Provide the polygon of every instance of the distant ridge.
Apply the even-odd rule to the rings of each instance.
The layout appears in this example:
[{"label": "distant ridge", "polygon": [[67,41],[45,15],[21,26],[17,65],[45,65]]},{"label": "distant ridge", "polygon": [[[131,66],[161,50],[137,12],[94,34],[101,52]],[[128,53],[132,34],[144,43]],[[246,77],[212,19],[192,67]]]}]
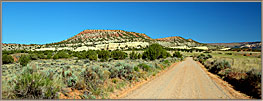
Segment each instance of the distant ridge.
[{"label": "distant ridge", "polygon": [[256,49],[254,48],[259,49],[261,49],[261,45],[262,45],[260,41],[255,41],[257,42],[240,42],[226,43],[208,43],[206,44],[212,45],[223,46],[233,48],[251,48]]}]

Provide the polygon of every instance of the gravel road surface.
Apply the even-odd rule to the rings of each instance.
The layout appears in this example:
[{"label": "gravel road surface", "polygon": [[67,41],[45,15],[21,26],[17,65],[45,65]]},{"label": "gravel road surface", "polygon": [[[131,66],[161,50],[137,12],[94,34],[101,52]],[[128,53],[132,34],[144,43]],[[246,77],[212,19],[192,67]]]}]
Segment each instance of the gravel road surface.
[{"label": "gravel road surface", "polygon": [[217,85],[204,71],[191,57],[184,59],[186,60],[176,65],[168,71],[162,75],[134,90],[130,92],[125,96],[120,99],[230,99],[230,95],[228,95]]}]

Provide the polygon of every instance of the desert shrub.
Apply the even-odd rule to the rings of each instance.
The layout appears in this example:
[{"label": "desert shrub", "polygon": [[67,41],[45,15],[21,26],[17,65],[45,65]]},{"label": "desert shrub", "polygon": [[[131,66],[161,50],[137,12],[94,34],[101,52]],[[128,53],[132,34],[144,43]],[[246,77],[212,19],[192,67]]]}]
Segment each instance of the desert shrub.
[{"label": "desert shrub", "polygon": [[213,63],[213,64],[210,68],[209,66],[209,71],[213,73],[217,74],[222,70],[227,69],[225,68],[230,68],[231,66],[228,61],[224,60],[223,61],[217,60],[216,59]]},{"label": "desert shrub", "polygon": [[111,57],[116,60],[121,60],[126,58],[127,57],[127,53],[126,53],[122,51],[116,50],[111,52]]},{"label": "desert shrub", "polygon": [[2,54],[11,55],[9,54],[14,54],[16,52],[12,51],[2,50]]},{"label": "desert shrub", "polygon": [[176,51],[175,53],[174,51],[173,57],[182,58],[182,54],[178,51]]},{"label": "desert shrub", "polygon": [[21,55],[20,60],[19,58],[20,65],[25,66],[29,63],[30,59],[31,58],[27,55]]},{"label": "desert shrub", "polygon": [[135,69],[134,70],[134,66],[130,65],[130,64],[118,63],[113,67],[109,68],[110,76],[110,78],[119,78],[123,79],[121,78],[128,80],[132,80],[134,77],[133,73]]},{"label": "desert shrub", "polygon": [[119,68],[121,67],[114,68],[116,67],[113,67],[109,69],[110,73],[110,78],[115,78],[119,77],[119,73],[120,69]]},{"label": "desert shrub", "polygon": [[163,63],[165,64],[169,64],[170,63],[169,60],[164,60]]},{"label": "desert shrub", "polygon": [[46,59],[51,59],[52,57],[52,53],[47,53]]},{"label": "desert shrub", "polygon": [[207,55],[201,54],[196,57],[194,57],[194,60],[198,61],[203,64],[204,64],[204,62],[208,59],[212,57],[210,54]]},{"label": "desert shrub", "polygon": [[53,59],[65,58],[69,58],[70,56],[67,52],[63,51],[60,51],[56,53],[53,57]]},{"label": "desert shrub", "polygon": [[202,53],[211,53],[211,51],[205,51]]},{"label": "desert shrub", "polygon": [[31,59],[31,60],[35,60],[39,59],[37,54],[31,54],[29,55]]},{"label": "desert shrub", "polygon": [[[98,66],[92,66],[94,67],[89,67],[87,68],[83,71],[82,71],[80,75],[82,76],[80,77],[83,77],[85,82],[87,86],[87,89],[92,91],[95,92],[100,88],[101,88],[105,81],[109,78],[110,74],[110,72],[104,68],[96,67]],[[100,94],[103,93],[102,91]]]},{"label": "desert shrub", "polygon": [[[262,75],[261,71],[253,69],[251,69],[251,70],[244,73],[245,72],[232,72],[228,73],[224,79],[225,80],[230,83],[230,84],[234,86],[235,89],[240,91],[248,95],[253,97],[254,98],[260,99],[261,97],[261,73]],[[241,76],[245,75],[244,76],[246,77],[239,77]]]},{"label": "desert shrub", "polygon": [[259,70],[252,69],[246,72],[235,70],[237,69],[231,68],[231,66],[228,61],[222,60],[216,60],[212,61],[210,60],[204,62],[204,66],[211,72],[218,75],[231,84],[235,89],[240,91],[254,98],[261,98],[261,71]]},{"label": "desert shrub", "polygon": [[224,53],[227,55],[232,55],[232,53]]},{"label": "desert shrub", "polygon": [[102,51],[97,51],[98,57],[99,58],[103,61],[108,61],[110,57],[110,52],[107,50],[100,50]]},{"label": "desert shrub", "polygon": [[58,55],[54,55],[53,58],[54,59],[59,59],[59,56]]},{"label": "desert shrub", "polygon": [[144,63],[142,63],[137,66],[142,69],[143,69],[143,70],[148,72],[151,71],[151,67],[148,65]]},{"label": "desert shrub", "polygon": [[247,94],[254,97],[255,98],[261,98],[261,73],[262,75],[261,71],[253,69],[249,70],[251,71],[246,72],[247,75],[245,79],[243,84],[246,86],[246,91],[243,91]]},{"label": "desert shrub", "polygon": [[138,59],[141,59],[142,58],[142,54],[138,53]]},{"label": "desert shrub", "polygon": [[21,99],[53,99],[57,98],[56,93],[61,89],[57,87],[53,85],[56,83],[50,79],[52,78],[50,77],[45,75],[41,75],[42,73],[33,72],[32,68],[28,68],[28,67],[18,76],[17,76],[15,84],[14,91],[13,91],[16,97],[16,98]]},{"label": "desert shrub", "polygon": [[78,79],[76,74],[69,69],[63,69],[62,74],[64,82],[67,86],[68,87],[74,87],[76,84]]},{"label": "desert shrub", "polygon": [[89,50],[87,53],[87,58],[90,60],[97,60],[98,56],[96,52],[92,50]]},{"label": "desert shrub", "polygon": [[122,76],[126,78],[124,79],[131,80],[134,78],[133,71],[134,73],[134,66],[128,64],[124,64],[124,76]]},{"label": "desert shrub", "polygon": [[160,58],[164,58],[171,57],[171,54],[164,49],[161,51],[161,53],[159,57]]},{"label": "desert shrub", "polygon": [[213,66],[215,61],[209,60],[207,61],[206,61],[203,63],[204,67],[208,69]]},{"label": "desert shrub", "polygon": [[153,60],[161,58],[168,55],[166,55],[166,50],[164,50],[162,46],[158,44],[153,44],[149,46],[144,52],[142,58],[145,59]]},{"label": "desert shrub", "polygon": [[137,53],[133,51],[129,54],[131,60],[132,59],[135,60],[133,59],[138,59],[138,53]]},{"label": "desert shrub", "polygon": [[2,59],[3,64],[7,64],[15,62],[14,61],[14,59],[11,55],[3,54]]},{"label": "desert shrub", "polygon": [[138,72],[139,71],[139,67],[137,66],[135,66],[134,69],[134,71]]},{"label": "desert shrub", "polygon": [[87,53],[84,51],[80,51],[82,52],[75,52],[74,51],[73,56],[78,57],[78,59],[86,59],[87,57]]},{"label": "desert shrub", "polygon": [[212,55],[208,54],[207,56],[208,58],[212,58]]},{"label": "desert shrub", "polygon": [[47,50],[43,52],[45,56],[46,55],[47,55],[51,53],[52,55],[53,51]]},{"label": "desert shrub", "polygon": [[45,53],[40,53],[39,55],[38,53],[38,58],[41,59],[45,59],[46,58],[44,54]]},{"label": "desert shrub", "polygon": [[168,60],[163,60],[162,59],[161,64],[163,67],[164,68],[168,67],[170,65],[170,61]]}]

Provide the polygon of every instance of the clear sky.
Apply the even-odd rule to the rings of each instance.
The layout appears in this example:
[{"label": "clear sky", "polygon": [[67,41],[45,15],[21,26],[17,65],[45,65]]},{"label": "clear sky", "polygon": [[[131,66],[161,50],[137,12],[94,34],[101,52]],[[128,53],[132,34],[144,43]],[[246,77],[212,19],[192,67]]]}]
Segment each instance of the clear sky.
[{"label": "clear sky", "polygon": [[119,29],[128,31],[132,31],[140,33],[144,33],[152,38],[160,38],[174,36],[180,36],[187,39],[190,38],[199,42],[206,43],[236,42],[257,41],[261,41],[261,2],[224,2],[195,2],[151,2],[79,2],[22,2],[18,3],[12,2],[2,2],[2,43],[41,44],[61,41],[73,36],[86,29]]}]

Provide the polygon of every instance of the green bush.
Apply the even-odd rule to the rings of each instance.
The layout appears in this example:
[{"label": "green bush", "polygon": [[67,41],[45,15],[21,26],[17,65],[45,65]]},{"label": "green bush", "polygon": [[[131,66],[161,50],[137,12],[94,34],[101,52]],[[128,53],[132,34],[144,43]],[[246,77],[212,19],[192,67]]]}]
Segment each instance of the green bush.
[{"label": "green bush", "polygon": [[87,53],[87,58],[90,60],[97,60],[98,56],[96,52],[92,50],[89,50]]},{"label": "green bush", "polygon": [[7,64],[15,62],[14,61],[14,59],[11,55],[3,54],[2,59],[3,64]]},{"label": "green bush", "polygon": [[58,98],[56,95],[56,93],[61,89],[59,88],[54,86],[55,81],[52,81],[51,77],[43,75],[40,73],[33,72],[33,70],[29,68],[26,68],[26,70],[22,72],[19,76],[17,76],[15,84],[14,91],[13,91],[16,97],[16,98],[21,99],[53,99]]},{"label": "green bush", "polygon": [[44,54],[45,53],[40,53],[39,55],[38,53],[38,58],[41,59],[45,59],[46,58]]},{"label": "green bush", "polygon": [[227,55],[232,55],[232,53],[224,53]]},{"label": "green bush", "polygon": [[116,60],[121,60],[126,58],[127,57],[127,53],[126,53],[122,51],[116,50],[111,52],[111,57]]},{"label": "green bush", "polygon": [[213,57],[209,54],[207,55],[201,54],[196,57],[194,57],[195,60],[200,62],[200,63],[204,64],[204,62],[208,59]]},{"label": "green bush", "polygon": [[169,53],[164,49],[163,50],[162,48],[161,53],[159,57],[160,58],[164,58],[171,57],[171,54]]},{"label": "green bush", "polygon": [[21,55],[20,60],[19,58],[20,65],[25,66],[29,63],[30,59],[31,58],[27,55]]},{"label": "green bush", "polygon": [[[230,84],[234,86],[235,89],[242,92],[243,93],[247,94],[248,96],[252,96],[254,98],[261,99],[261,74],[262,74],[260,70],[251,69],[251,70],[244,73],[245,72],[232,72],[228,73],[224,79],[225,80],[230,83]],[[244,76],[245,73],[245,77],[238,77],[240,76]]]},{"label": "green bush", "polygon": [[110,57],[110,52],[107,50],[100,50],[102,51],[97,51],[98,57],[100,59],[103,61],[108,61]]},{"label": "green bush", "polygon": [[36,54],[31,54],[29,55],[31,60],[37,60],[38,59],[38,55]]},{"label": "green bush", "polygon": [[138,53],[138,57],[136,58],[141,59],[142,58],[142,54]]},{"label": "green bush", "polygon": [[262,80],[261,75],[262,75],[261,71],[253,69],[249,70],[251,71],[246,72],[247,76],[245,79],[243,85],[244,83],[246,87],[247,87],[245,92],[249,95],[254,97],[255,98],[261,98],[261,78]]},{"label": "green bush", "polygon": [[139,71],[139,67],[137,66],[135,66],[134,69],[134,71],[138,72]]},{"label": "green bush", "polygon": [[208,54],[207,56],[208,58],[212,58],[212,55]]},{"label": "green bush", "polygon": [[87,52],[86,51],[82,51],[80,52],[76,52],[72,55],[79,58],[77,59],[86,59],[87,57]]},{"label": "green bush", "polygon": [[133,51],[129,54],[131,60],[132,58],[133,60],[138,58],[138,55],[136,54],[139,54]]},{"label": "green bush", "polygon": [[87,89],[92,92],[92,94],[96,95],[100,95],[101,96],[105,94],[106,93],[102,90],[104,82],[109,78],[110,72],[107,70],[106,69],[95,66],[93,67],[87,68],[83,71],[81,73],[81,77],[83,77],[85,82],[87,86]]},{"label": "green bush", "polygon": [[149,72],[150,70],[151,72],[151,67],[148,65],[144,63],[142,63],[137,66],[139,67],[145,71]]},{"label": "green bush", "polygon": [[54,55],[53,58],[54,59],[59,59],[59,56],[58,55]]},{"label": "green bush", "polygon": [[260,70],[251,69],[250,71],[244,72],[237,71],[233,68],[231,68],[231,66],[228,61],[222,60],[218,60],[210,61],[210,60],[204,62],[204,66],[209,70],[209,72],[219,75],[221,77],[226,81],[231,84],[234,88],[235,89],[255,98],[260,99],[261,97],[261,74],[262,74]]},{"label": "green bush", "polygon": [[51,53],[52,55],[53,51],[47,50],[43,52],[45,56],[46,55],[47,55]]},{"label": "green bush", "polygon": [[52,53],[48,53],[46,57],[46,59],[51,59],[52,57]]},{"label": "green bush", "polygon": [[182,58],[182,54],[178,51],[176,51],[175,53],[174,51],[173,57]]},{"label": "green bush", "polygon": [[153,44],[149,46],[144,52],[142,58],[145,59],[153,60],[165,57],[168,56],[166,54],[166,50],[164,50],[162,46],[158,44]]},{"label": "green bush", "polygon": [[63,51],[60,51],[56,53],[53,57],[53,59],[65,58],[69,58],[70,56],[67,52]]},{"label": "green bush", "polygon": [[216,60],[213,62],[213,66],[212,64],[210,68],[209,66],[209,71],[215,74],[217,74],[222,70],[229,68],[231,68],[231,66],[228,61],[222,60],[224,61],[220,61]]}]

